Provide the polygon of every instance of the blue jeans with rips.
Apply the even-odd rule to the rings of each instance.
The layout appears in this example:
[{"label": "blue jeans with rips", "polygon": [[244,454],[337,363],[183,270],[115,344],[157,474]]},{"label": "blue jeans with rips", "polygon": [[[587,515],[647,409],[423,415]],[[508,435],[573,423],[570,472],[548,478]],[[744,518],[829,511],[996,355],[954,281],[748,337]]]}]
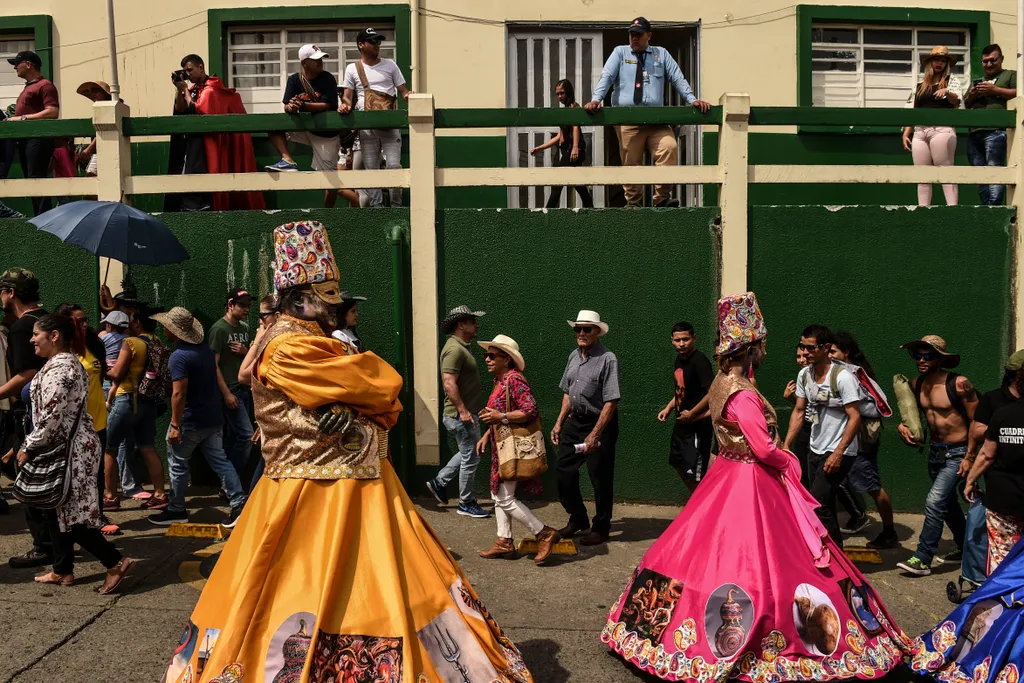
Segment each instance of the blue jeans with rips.
[{"label": "blue jeans with rips", "polygon": [[958,548],[962,549],[964,545],[966,519],[957,499],[957,492],[959,480],[958,469],[967,451],[967,444],[946,444],[933,442],[930,447],[928,468],[933,484],[926,498],[925,509],[925,518],[917,550],[914,556],[926,564],[930,565],[936,553],[944,524],[948,525]]},{"label": "blue jeans with rips", "polygon": [[[1005,167],[1007,152],[1007,134],[1005,130],[977,131],[970,133],[968,141],[968,156],[971,166]],[[1005,185],[978,185],[978,191],[983,205],[1003,205],[1005,196]]]}]

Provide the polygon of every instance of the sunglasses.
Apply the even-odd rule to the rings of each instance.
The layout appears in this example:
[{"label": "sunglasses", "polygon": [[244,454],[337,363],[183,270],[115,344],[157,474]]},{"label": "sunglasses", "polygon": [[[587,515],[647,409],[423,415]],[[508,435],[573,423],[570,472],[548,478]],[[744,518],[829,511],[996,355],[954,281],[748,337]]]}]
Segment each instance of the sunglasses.
[{"label": "sunglasses", "polygon": [[503,358],[507,356],[497,354],[493,352],[488,352],[484,354],[485,359],[490,360],[494,360],[498,358]]},{"label": "sunglasses", "polygon": [[998,57],[996,58],[986,59],[982,59],[982,64],[986,65],[995,64],[1002,58]]},{"label": "sunglasses", "polygon": [[826,345],[822,344],[805,344],[801,343],[797,345],[797,349],[809,352],[812,352]]},{"label": "sunglasses", "polygon": [[580,333],[589,334],[593,332],[595,328],[590,326],[575,327],[575,331],[577,334]]},{"label": "sunglasses", "polygon": [[929,362],[935,358],[935,354],[931,352],[913,352],[913,358],[918,361],[922,361]]}]

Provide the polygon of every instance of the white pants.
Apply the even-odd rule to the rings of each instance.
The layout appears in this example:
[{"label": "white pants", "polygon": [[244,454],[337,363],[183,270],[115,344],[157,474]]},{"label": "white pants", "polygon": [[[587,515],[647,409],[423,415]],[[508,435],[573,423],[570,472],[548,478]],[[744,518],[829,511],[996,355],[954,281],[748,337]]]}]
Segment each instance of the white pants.
[{"label": "white pants", "polygon": [[497,523],[497,536],[501,538],[513,538],[511,523],[513,518],[525,526],[535,536],[544,528],[544,524],[533,514],[531,510],[520,502],[515,496],[516,482],[503,482],[499,484],[498,492],[491,495],[495,505],[495,516]]},{"label": "white pants", "polygon": [[[381,130],[359,130],[359,138],[363,168],[370,170],[375,170],[381,168],[381,153],[386,159],[386,169],[401,169],[401,132],[397,129],[383,129]],[[383,206],[382,192],[378,190],[366,190],[370,207],[378,207]],[[402,205],[402,188],[391,188],[389,191],[391,206],[397,207]]]}]

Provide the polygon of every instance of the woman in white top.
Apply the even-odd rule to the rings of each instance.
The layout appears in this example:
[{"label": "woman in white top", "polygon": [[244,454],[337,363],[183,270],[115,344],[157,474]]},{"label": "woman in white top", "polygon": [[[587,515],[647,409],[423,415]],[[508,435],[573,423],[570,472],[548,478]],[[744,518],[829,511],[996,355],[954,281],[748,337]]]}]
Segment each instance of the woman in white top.
[{"label": "woman in white top", "polygon": [[347,292],[340,292],[343,302],[338,311],[337,329],[332,333],[333,337],[348,344],[361,354],[365,350],[356,332],[356,326],[359,320],[359,303],[367,301],[366,297],[352,295]]},{"label": "woman in white top", "polygon": [[[907,108],[952,109],[961,108],[964,92],[963,84],[957,76],[951,73],[953,65],[958,61],[959,57],[950,53],[946,46],[936,46],[930,54],[922,56],[923,78],[908,100]],[[903,147],[912,153],[914,165],[953,166],[957,140],[955,129],[949,126],[918,126],[903,128]],[[918,184],[918,205],[930,206],[932,197],[932,184]],[[958,201],[958,186],[954,184],[942,184],[947,205],[956,205]]]}]

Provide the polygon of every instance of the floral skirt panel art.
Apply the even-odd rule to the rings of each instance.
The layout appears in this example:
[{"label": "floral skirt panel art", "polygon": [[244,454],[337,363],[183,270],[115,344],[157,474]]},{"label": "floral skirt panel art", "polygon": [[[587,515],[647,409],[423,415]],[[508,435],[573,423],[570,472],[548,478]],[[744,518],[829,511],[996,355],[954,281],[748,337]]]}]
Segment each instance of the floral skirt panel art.
[{"label": "floral skirt panel art", "polygon": [[939,625],[916,640],[912,667],[917,673],[930,675],[942,683],[1018,683],[1024,663],[1024,544],[1018,542],[992,575]]},{"label": "floral skirt panel art", "polygon": [[800,532],[786,487],[795,485],[776,470],[756,462],[718,457],[686,507],[648,551],[610,613],[600,639],[631,664],[666,681],[721,681],[730,678],[758,683],[804,680],[827,681],[856,678],[876,679],[899,665],[910,650],[911,643],[894,623],[873,588],[838,547],[826,539],[827,565],[819,568]]},{"label": "floral skirt panel art", "polygon": [[534,682],[517,649],[492,618],[440,540],[419,515],[386,458],[380,461],[380,479],[356,480],[261,479],[221,555],[173,655],[165,680],[169,683],[530,683]]}]

